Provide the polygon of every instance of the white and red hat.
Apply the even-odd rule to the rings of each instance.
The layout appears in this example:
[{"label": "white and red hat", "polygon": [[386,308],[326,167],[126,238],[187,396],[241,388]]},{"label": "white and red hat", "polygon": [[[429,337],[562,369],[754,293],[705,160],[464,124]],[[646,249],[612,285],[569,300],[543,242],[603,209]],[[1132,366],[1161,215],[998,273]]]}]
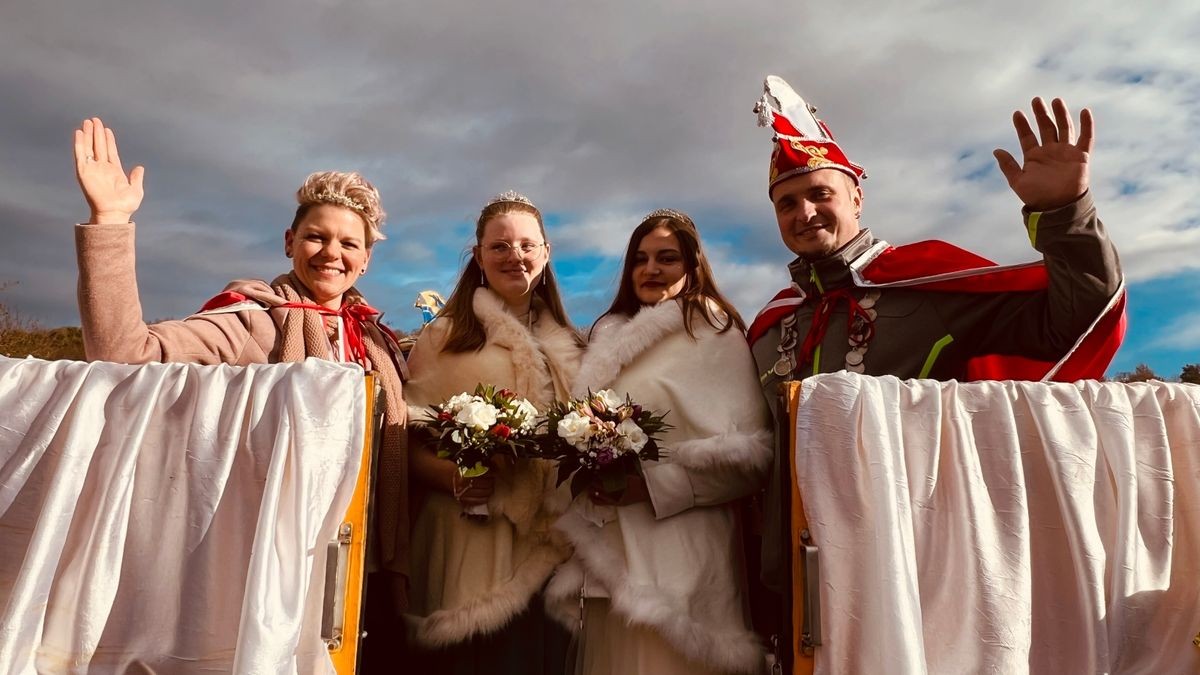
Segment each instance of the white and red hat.
[{"label": "white and red hat", "polygon": [[857,185],[867,176],[863,167],[851,162],[835,140],[829,128],[815,116],[816,108],[808,104],[781,77],[771,75],[764,80],[764,94],[755,107],[759,125],[773,127],[775,147],[771,159],[769,185],[769,192],[778,183],[791,177],[820,169],[836,169],[852,177]]}]

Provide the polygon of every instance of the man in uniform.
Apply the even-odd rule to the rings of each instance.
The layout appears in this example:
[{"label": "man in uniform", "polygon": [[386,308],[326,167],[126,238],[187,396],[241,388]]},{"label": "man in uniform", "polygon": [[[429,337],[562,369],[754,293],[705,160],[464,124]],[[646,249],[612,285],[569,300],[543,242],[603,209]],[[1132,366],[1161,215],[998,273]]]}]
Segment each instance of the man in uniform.
[{"label": "man in uniform", "polygon": [[[1042,262],[1004,267],[937,240],[893,248],[861,226],[863,168],[849,161],[815,111],[781,79],[771,76],[756,109],[760,124],[775,130],[769,189],[783,243],[798,257],[789,265],[793,285],[776,295],[755,320],[748,332],[763,388],[777,416],[788,414],[777,406],[779,383],[843,369],[871,375],[894,375],[901,378],[1073,380],[1101,376],[1120,342],[1124,326],[1124,288],[1117,255],[1098,217],[1089,191],[1088,162],[1094,140],[1091,112],[1082,110],[1077,140],[1066,104],[1056,98],[1049,109],[1039,97],[1032,102],[1037,135],[1022,112],[1013,113],[1013,121],[1023,156],[1022,163],[1001,149],[994,153],[1008,184],[1023,204],[1024,230]],[[778,475],[768,490],[762,566],[765,584],[779,593],[788,582],[780,561],[784,544],[771,534],[781,533]],[[779,458],[777,472],[789,466]]]}]

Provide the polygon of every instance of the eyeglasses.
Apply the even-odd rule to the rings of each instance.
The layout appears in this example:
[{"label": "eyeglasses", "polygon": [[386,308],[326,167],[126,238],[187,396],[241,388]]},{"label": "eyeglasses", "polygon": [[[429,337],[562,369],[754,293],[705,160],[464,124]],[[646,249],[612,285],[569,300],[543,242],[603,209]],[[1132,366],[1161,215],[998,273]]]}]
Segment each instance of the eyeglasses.
[{"label": "eyeglasses", "polygon": [[500,260],[508,258],[510,252],[516,252],[519,258],[523,259],[532,257],[543,247],[547,245],[544,242],[540,243],[535,243],[526,241],[515,244],[510,244],[506,242],[494,242],[483,247],[484,253],[489,257],[496,260]]}]

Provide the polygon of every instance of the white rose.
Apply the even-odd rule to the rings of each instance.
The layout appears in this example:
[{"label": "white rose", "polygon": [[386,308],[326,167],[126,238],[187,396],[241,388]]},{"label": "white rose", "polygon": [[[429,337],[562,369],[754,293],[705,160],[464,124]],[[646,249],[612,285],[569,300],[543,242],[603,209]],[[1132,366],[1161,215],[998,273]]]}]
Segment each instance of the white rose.
[{"label": "white rose", "polygon": [[539,413],[536,407],[527,400],[523,399],[519,399],[516,403],[514,414],[515,418],[520,421],[520,429],[524,431],[532,430],[536,419]]},{"label": "white rose", "polygon": [[487,430],[497,422],[498,410],[493,406],[484,402],[474,400],[465,404],[455,417],[455,421],[478,430]]},{"label": "white rose", "polygon": [[612,389],[604,389],[594,393],[594,397],[600,400],[608,410],[614,410],[624,404],[625,400],[617,395]]},{"label": "white rose", "polygon": [[571,411],[557,422],[557,429],[558,435],[567,442],[578,447],[581,443],[585,444],[592,434],[592,430],[589,418],[575,411]]},{"label": "white rose", "polygon": [[466,393],[461,393],[450,398],[446,404],[445,409],[452,413],[458,413],[464,405],[473,400],[473,396]]},{"label": "white rose", "polygon": [[649,439],[643,430],[631,419],[626,419],[619,424],[616,430],[624,442],[627,443],[627,448],[635,452],[638,452],[645,446]]}]

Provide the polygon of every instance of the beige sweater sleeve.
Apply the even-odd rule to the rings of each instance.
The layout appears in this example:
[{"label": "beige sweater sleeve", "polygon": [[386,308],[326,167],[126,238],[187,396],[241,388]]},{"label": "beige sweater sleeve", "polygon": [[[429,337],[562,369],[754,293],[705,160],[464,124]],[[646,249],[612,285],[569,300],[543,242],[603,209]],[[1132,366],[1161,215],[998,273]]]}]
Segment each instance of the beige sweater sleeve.
[{"label": "beige sweater sleeve", "polygon": [[247,311],[174,320],[147,325],[143,319],[135,272],[135,224],[114,225],[100,224],[77,225],[75,233],[79,273],[78,298],[86,357],[90,360],[101,360],[125,363],[141,363],[158,361],[240,365],[269,362],[278,332],[267,311]]}]

